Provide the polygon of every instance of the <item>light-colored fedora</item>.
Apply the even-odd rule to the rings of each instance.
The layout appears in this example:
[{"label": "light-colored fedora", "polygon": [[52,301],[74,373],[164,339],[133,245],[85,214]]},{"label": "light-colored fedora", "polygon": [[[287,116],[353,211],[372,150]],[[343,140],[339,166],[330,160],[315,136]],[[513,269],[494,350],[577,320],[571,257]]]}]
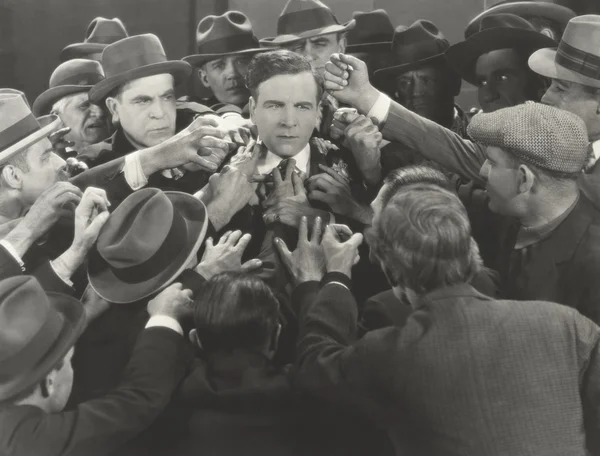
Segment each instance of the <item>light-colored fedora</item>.
[{"label": "light-colored fedora", "polygon": [[4,163],[20,152],[26,149],[37,142],[47,137],[63,125],[57,115],[48,115],[36,119],[32,112],[30,107],[27,102],[24,94],[13,89],[0,89],[0,165]]},{"label": "light-colored fedora", "polygon": [[102,17],[97,17],[91,21],[87,29],[85,38],[82,43],[75,43],[67,46],[61,51],[60,58],[62,62],[75,58],[85,58],[92,54],[101,53],[108,45],[120,40],[129,36],[125,27],[121,20],[117,18],[109,19]]},{"label": "light-colored fedora", "polygon": [[561,41],[557,49],[547,48],[538,50],[529,59],[529,65],[532,70],[545,77],[573,82],[592,87],[600,88],[600,15],[586,15],[573,18],[567,25]]}]

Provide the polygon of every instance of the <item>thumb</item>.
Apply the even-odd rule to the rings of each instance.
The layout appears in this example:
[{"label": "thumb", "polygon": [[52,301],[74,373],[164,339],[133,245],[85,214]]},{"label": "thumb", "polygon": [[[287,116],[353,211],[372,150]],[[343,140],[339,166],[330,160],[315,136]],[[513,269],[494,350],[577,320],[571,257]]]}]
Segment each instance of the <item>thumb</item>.
[{"label": "thumb", "polygon": [[244,272],[250,272],[255,270],[261,267],[262,265],[262,261],[258,259],[253,259],[248,261],[241,266],[241,271]]},{"label": "thumb", "polygon": [[192,291],[189,289],[182,289],[181,292],[182,297],[186,298],[187,299],[191,300],[193,295]]},{"label": "thumb", "polygon": [[347,242],[349,244],[355,248],[357,248],[362,244],[363,240],[363,235],[360,233],[354,233]]}]

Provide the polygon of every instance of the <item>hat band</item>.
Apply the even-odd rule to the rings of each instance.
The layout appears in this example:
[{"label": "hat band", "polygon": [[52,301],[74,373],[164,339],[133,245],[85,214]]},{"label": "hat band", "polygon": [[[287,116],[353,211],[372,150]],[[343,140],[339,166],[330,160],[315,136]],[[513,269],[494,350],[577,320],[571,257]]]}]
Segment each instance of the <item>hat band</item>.
[{"label": "hat band", "polygon": [[558,64],[566,68],[589,78],[600,80],[600,56],[591,54],[576,48],[563,41],[561,41],[557,50],[555,61]]},{"label": "hat band", "polygon": [[392,51],[405,63],[411,63],[438,55],[443,53],[448,49],[449,45],[448,41],[444,39],[444,40],[437,39],[431,41],[421,42],[417,44],[408,45],[397,42],[392,44]]},{"label": "hat band", "polygon": [[259,44],[255,36],[251,34],[246,34],[244,35],[237,35],[208,41],[197,46],[198,54],[225,54],[259,47]]},{"label": "hat band", "polygon": [[67,85],[94,85],[104,79],[104,75],[97,73],[82,73],[78,74],[72,75],[61,80],[52,85],[52,87]]},{"label": "hat band", "polygon": [[280,17],[278,21],[277,30],[277,35],[297,34],[333,25],[339,25],[339,23],[331,11],[325,8],[314,8],[316,9],[311,9],[287,14]]},{"label": "hat band", "polygon": [[111,60],[110,63],[103,63],[106,75],[106,77],[113,77],[126,72],[148,65],[166,62],[166,57],[164,53],[139,53],[137,54],[125,52],[121,60]]},{"label": "hat band", "polygon": [[111,270],[117,278],[126,283],[137,283],[148,280],[157,275],[164,270],[166,265],[183,250],[187,243],[187,228],[186,223],[183,217],[178,211],[174,209],[171,227],[162,244],[150,258],[143,262],[137,265],[124,268],[115,268],[111,265]]},{"label": "hat band", "polygon": [[19,121],[0,132],[0,151],[7,149],[40,129],[40,126],[35,117],[31,113]]},{"label": "hat band", "polygon": [[383,42],[387,42],[392,43],[392,37],[389,33],[385,34],[381,33],[382,34],[377,34],[360,37],[356,37],[356,42],[348,43],[348,46],[352,46],[366,44],[379,43]]}]

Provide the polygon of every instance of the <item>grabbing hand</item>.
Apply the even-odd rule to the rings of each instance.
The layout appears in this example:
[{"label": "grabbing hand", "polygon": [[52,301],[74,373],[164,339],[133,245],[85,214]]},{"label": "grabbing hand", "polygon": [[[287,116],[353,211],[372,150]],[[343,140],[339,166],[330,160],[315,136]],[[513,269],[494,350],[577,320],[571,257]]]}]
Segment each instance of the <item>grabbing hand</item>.
[{"label": "grabbing hand", "polygon": [[48,136],[54,150],[58,155],[62,156],[66,156],[66,148],[74,146],[74,142],[66,139],[66,135],[70,133],[71,128],[67,127],[63,127],[55,131]]},{"label": "grabbing hand", "polygon": [[162,291],[153,299],[148,303],[147,310],[150,316],[168,316],[180,322],[184,319],[191,317],[193,312],[192,290],[184,289],[181,283],[173,283]]},{"label": "grabbing hand", "polygon": [[292,253],[282,239],[278,238],[275,239],[275,246],[281,258],[282,262],[290,274],[295,285],[310,281],[320,281],[325,273],[325,264],[323,250],[321,246],[322,224],[321,218],[317,217],[313,226],[312,236],[309,240],[308,231],[308,222],[306,217],[302,217],[300,221],[298,242],[296,250]]},{"label": "grabbing hand", "polygon": [[273,177],[273,187],[268,197],[263,202],[263,207],[269,208],[275,205],[283,199],[291,198],[296,202],[308,205],[308,201],[306,197],[306,192],[301,177],[295,172],[296,162],[294,159],[289,159],[286,163],[284,171],[284,177],[282,177],[279,167],[274,168],[272,173]]},{"label": "grabbing hand", "polygon": [[358,166],[366,182],[374,186],[379,184],[382,178],[381,161],[381,153],[380,149],[383,137],[376,124],[371,118],[360,115],[355,118],[346,128],[344,132],[348,145],[352,152]]},{"label": "grabbing hand", "polygon": [[327,272],[340,272],[351,278],[351,269],[359,260],[358,248],[362,243],[363,239],[363,235],[359,233],[353,234],[351,230],[345,225],[330,224],[326,229],[321,244],[324,252],[326,268]]},{"label": "grabbing hand", "polygon": [[75,211],[75,230],[73,243],[71,248],[80,255],[84,257],[96,240],[102,227],[107,220],[109,216],[108,208],[110,203],[104,190],[92,187],[88,187],[85,191],[81,200]]},{"label": "grabbing hand", "polygon": [[233,232],[227,232],[221,236],[218,243],[213,245],[213,239],[209,237],[206,241],[204,254],[201,261],[195,270],[207,280],[213,276],[222,272],[235,271],[250,272],[261,267],[263,263],[257,259],[253,259],[241,264],[243,254],[251,239],[251,234],[243,234],[238,230]]},{"label": "grabbing hand", "polygon": [[336,110],[333,115],[332,124],[330,128],[330,136],[335,140],[341,141],[343,147],[350,148],[345,136],[345,128],[352,123],[359,115],[355,108],[342,107]]}]

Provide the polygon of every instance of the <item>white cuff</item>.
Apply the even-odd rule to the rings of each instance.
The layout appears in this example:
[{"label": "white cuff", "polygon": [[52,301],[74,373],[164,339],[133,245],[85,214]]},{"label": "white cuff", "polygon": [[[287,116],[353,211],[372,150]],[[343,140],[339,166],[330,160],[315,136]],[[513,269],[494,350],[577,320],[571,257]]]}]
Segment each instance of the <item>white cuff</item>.
[{"label": "white cuff", "polygon": [[15,260],[19,265],[20,266],[22,271],[25,271],[25,266],[23,261],[11,244],[7,241],[3,239],[4,240],[0,240],[0,243]]},{"label": "white cuff", "polygon": [[133,191],[138,190],[142,188],[148,184],[148,180],[144,173],[142,168],[141,163],[139,156],[139,151],[137,151],[127,155],[125,158],[125,162],[123,170],[125,177],[125,179]]},{"label": "white cuff", "polygon": [[341,282],[334,281],[330,281],[325,284],[325,286],[332,284],[338,285],[343,287],[349,291],[350,291],[348,287],[346,285]]},{"label": "white cuff", "polygon": [[367,117],[375,117],[381,125],[386,121],[389,113],[391,103],[391,99],[387,95],[380,93],[379,97],[369,112]]},{"label": "white cuff", "polygon": [[183,330],[181,326],[177,320],[171,317],[163,315],[157,315],[151,317],[144,328],[159,327],[165,327],[170,329],[178,333],[183,336]]},{"label": "white cuff", "polygon": [[70,278],[66,278],[62,276],[62,275],[58,273],[53,263],[53,261],[50,261],[49,263],[57,277],[58,277],[66,284],[70,287],[72,288],[73,286],[73,284]]}]

